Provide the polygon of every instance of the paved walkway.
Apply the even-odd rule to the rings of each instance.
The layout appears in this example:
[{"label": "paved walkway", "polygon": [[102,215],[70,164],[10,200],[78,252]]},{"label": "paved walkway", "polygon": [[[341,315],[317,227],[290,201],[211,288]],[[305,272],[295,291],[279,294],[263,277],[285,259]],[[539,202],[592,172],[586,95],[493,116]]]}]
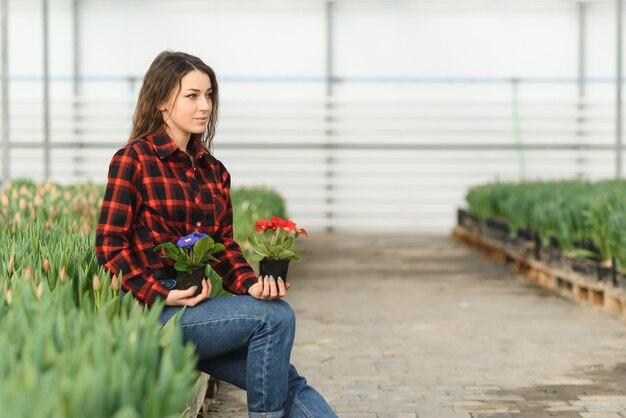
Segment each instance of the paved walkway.
[{"label": "paved walkway", "polygon": [[[532,285],[445,236],[373,236],[318,235],[307,239],[303,262],[291,265],[290,280],[293,286],[287,298],[298,315],[298,331],[292,361],[317,389],[324,394],[341,418],[370,418],[585,417],[611,418],[626,417],[626,326],[596,310],[575,304]],[[212,406],[211,418],[246,417],[245,393],[225,383]]]}]

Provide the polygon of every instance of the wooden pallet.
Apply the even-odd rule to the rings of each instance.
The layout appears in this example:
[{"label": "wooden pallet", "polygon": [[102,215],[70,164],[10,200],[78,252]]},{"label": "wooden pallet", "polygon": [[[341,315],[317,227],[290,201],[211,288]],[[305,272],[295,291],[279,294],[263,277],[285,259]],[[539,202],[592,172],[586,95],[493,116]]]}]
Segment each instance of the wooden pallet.
[{"label": "wooden pallet", "polygon": [[191,400],[187,403],[187,411],[189,411],[189,416],[203,417],[207,416],[206,411],[207,408],[210,403],[210,399],[214,397],[215,382],[210,376],[204,373],[199,373],[196,383],[199,388]]},{"label": "wooden pallet", "polygon": [[524,277],[541,287],[555,292],[570,300],[590,306],[594,306],[606,313],[626,323],[626,291],[573,272],[554,268],[541,261],[527,258],[511,249],[507,249],[499,242],[477,234],[463,227],[457,226],[452,233],[457,241],[477,250],[491,259],[507,266]]}]

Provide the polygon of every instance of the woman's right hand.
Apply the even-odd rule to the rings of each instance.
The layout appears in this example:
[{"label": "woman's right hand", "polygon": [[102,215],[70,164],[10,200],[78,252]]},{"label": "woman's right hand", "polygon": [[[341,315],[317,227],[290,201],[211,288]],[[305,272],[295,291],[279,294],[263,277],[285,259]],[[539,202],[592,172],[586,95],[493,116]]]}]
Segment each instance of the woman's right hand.
[{"label": "woman's right hand", "polygon": [[258,282],[248,288],[248,294],[256,299],[267,300],[276,300],[285,296],[289,288],[290,284],[283,281],[280,277],[276,280],[272,277],[265,276],[263,277],[259,277]]},{"label": "woman's right hand", "polygon": [[197,287],[195,286],[185,290],[178,290],[174,289],[170,291],[165,301],[165,305],[172,306],[185,306],[192,307],[209,298],[211,291],[211,285],[209,279],[204,279],[202,282],[202,290],[197,296],[193,296]]}]

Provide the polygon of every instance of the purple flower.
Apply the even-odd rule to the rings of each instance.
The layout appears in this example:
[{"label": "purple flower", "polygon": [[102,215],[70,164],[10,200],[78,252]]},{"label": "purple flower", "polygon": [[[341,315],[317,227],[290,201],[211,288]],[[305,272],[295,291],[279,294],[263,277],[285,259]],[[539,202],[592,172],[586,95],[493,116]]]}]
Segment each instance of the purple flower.
[{"label": "purple flower", "polygon": [[207,234],[198,232],[194,232],[186,236],[181,237],[178,241],[176,245],[180,248],[190,248],[200,239],[208,236]]}]

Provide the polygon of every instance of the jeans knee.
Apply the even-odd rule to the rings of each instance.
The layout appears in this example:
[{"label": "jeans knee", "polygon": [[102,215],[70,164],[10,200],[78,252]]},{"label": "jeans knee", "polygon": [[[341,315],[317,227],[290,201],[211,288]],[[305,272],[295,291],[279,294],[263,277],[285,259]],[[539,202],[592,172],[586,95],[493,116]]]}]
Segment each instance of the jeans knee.
[{"label": "jeans knee", "polygon": [[248,303],[246,313],[254,316],[261,321],[259,325],[263,327],[267,326],[271,329],[274,329],[287,334],[295,335],[295,326],[296,320],[294,311],[288,303],[283,300],[276,300],[270,301],[258,300],[248,296]]},{"label": "jeans knee", "polygon": [[288,303],[282,300],[278,300],[267,304],[268,307],[266,320],[268,324],[274,331],[283,336],[284,341],[293,341],[296,334],[296,315],[291,308]]},{"label": "jeans knee", "polygon": [[295,332],[296,317],[294,312],[290,305],[286,302],[282,300],[272,302],[271,311],[271,320],[272,324],[276,326],[280,326],[284,330],[293,333]]}]

